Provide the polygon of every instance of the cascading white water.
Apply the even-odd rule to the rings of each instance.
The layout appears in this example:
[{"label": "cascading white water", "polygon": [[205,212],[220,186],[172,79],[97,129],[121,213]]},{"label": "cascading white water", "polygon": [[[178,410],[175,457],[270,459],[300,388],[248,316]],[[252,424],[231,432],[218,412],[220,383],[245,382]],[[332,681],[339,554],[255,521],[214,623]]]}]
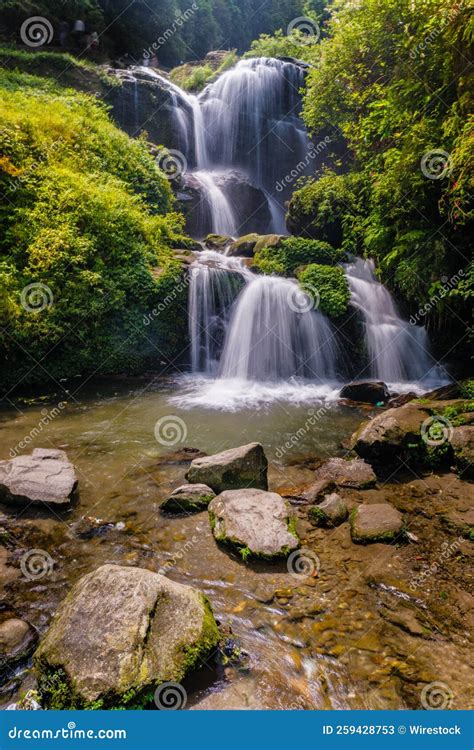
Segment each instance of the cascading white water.
[{"label": "cascading white water", "polygon": [[[156,79],[169,90],[179,145],[188,163],[194,188],[198,184],[204,202],[210,215],[210,231],[234,236],[239,233],[238,202],[247,183],[259,190],[259,203],[265,204],[265,212],[258,226],[252,226],[252,218],[246,217],[245,232],[262,230],[281,233],[285,233],[285,202],[289,193],[277,189],[277,184],[298,165],[307,164],[298,174],[309,172],[312,166],[308,157],[310,143],[299,115],[301,104],[300,90],[304,82],[304,69],[292,62],[268,58],[253,58],[240,61],[197,96],[189,94],[149,68],[136,68],[140,75]],[[258,204],[248,214],[258,213]],[[203,236],[198,220],[197,234]],[[255,202],[255,195],[250,199]]]},{"label": "cascading white water", "polygon": [[295,281],[278,277],[266,276],[257,276],[246,285],[239,297],[229,325],[224,348],[219,367],[219,377],[263,382],[285,380],[296,377],[320,381],[334,379],[335,375],[336,344],[331,325],[321,313],[306,308],[298,313],[294,295],[301,294]]},{"label": "cascading white water", "polygon": [[188,321],[191,346],[191,371],[209,374],[216,374],[219,357],[226,331],[232,305],[242,285],[250,274],[239,259],[228,258],[213,251],[203,251],[196,262],[191,265],[190,272],[189,305]]},{"label": "cascading white water", "polygon": [[405,381],[421,381],[433,374],[433,361],[429,353],[429,341],[424,327],[411,325],[400,317],[389,291],[376,279],[374,261],[357,259],[346,267],[346,275],[351,293],[351,302],[362,314],[364,323],[366,344],[368,352],[370,376],[389,383],[401,383]]}]

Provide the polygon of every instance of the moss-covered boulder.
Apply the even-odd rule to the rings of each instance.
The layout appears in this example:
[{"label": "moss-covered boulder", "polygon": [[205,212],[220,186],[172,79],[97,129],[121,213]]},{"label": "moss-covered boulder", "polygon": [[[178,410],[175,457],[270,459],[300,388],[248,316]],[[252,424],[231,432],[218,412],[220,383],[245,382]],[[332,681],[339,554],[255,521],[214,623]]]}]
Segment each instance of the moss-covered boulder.
[{"label": "moss-covered boulder", "polygon": [[277,240],[263,243],[266,238],[262,237],[260,241],[256,243],[254,250],[254,258],[252,267],[264,273],[288,276],[294,276],[298,268],[314,263],[333,265],[343,259],[344,253],[325,242],[307,239],[300,237],[283,237],[269,235]]},{"label": "moss-covered boulder", "polygon": [[193,460],[185,478],[191,483],[206,484],[218,493],[228,490],[250,487],[267,490],[267,474],[268,462],[261,444],[257,443],[252,443],[230,449],[214,455],[197,458]]},{"label": "moss-covered boulder", "polygon": [[380,542],[390,543],[402,535],[403,527],[403,518],[400,512],[390,504],[386,503],[376,503],[374,504],[363,504],[354,509],[351,515],[351,538],[354,543],[365,544]]},{"label": "moss-covered boulder", "polygon": [[65,599],[34,656],[34,663],[42,706],[53,709],[138,707],[150,701],[157,686],[168,681],[179,682],[210,653],[219,641],[219,632],[208,601],[201,592],[144,569],[106,564],[81,578]]},{"label": "moss-covered boulder", "polygon": [[342,267],[332,267],[319,264],[313,263],[308,265],[298,273],[298,278],[300,285],[304,291],[318,301],[319,310],[324,314],[334,318],[339,318],[345,314],[347,310],[350,298],[350,293],[348,283],[344,271]]},{"label": "moss-covered boulder", "polygon": [[186,484],[175,489],[167,499],[161,504],[160,509],[168,513],[190,513],[206,509],[209,503],[215,496],[214,491],[208,486],[204,484]]},{"label": "moss-covered boulder", "polygon": [[288,505],[282,497],[276,493],[251,488],[222,492],[209,505],[209,514],[211,527],[216,540],[233,545],[238,549],[245,560],[247,556],[267,558],[286,556],[300,545],[290,517]]},{"label": "moss-covered boulder", "polygon": [[345,503],[337,493],[331,493],[318,505],[311,507],[308,514],[311,521],[316,525],[331,528],[339,525],[347,519],[348,515],[348,510]]},{"label": "moss-covered boulder", "polygon": [[338,175],[328,171],[324,176],[316,180],[310,180],[301,188],[293,193],[288,209],[287,220],[287,227],[291,233],[318,240],[328,242],[336,247],[340,247],[344,238],[343,216],[351,215],[354,199],[350,184],[350,179],[345,175]]},{"label": "moss-covered boulder", "polygon": [[451,444],[453,448],[455,461],[458,471],[462,474],[463,478],[474,478],[474,425],[461,425],[456,427],[452,431],[451,440]]}]

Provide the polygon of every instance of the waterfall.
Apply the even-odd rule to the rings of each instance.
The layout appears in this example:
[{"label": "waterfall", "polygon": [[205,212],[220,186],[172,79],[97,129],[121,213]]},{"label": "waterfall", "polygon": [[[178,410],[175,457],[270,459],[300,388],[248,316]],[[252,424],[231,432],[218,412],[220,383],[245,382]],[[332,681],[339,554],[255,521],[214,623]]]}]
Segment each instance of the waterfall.
[{"label": "waterfall", "polygon": [[268,58],[253,58],[240,61],[197,95],[189,94],[150,68],[134,68],[139,77],[153,80],[168,91],[172,123],[175,128],[176,138],[188,164],[188,173],[183,176],[184,188],[198,189],[203,208],[193,222],[195,236],[202,237],[208,231],[233,235],[254,231],[285,233],[285,203],[291,190],[291,185],[282,190],[280,181],[298,166],[298,177],[314,169],[309,156],[311,145],[299,114],[301,107],[300,90],[304,84],[304,68],[292,62]]},{"label": "waterfall", "polygon": [[219,368],[219,377],[263,382],[285,380],[298,376],[307,379],[325,381],[335,378],[336,345],[331,325],[322,314],[313,310],[297,312],[293,301],[299,287],[295,281],[273,276],[255,276],[240,294],[230,321]]},{"label": "waterfall", "polygon": [[250,274],[239,259],[227,258],[214,251],[203,251],[190,269],[189,308],[188,321],[191,344],[191,367],[193,372],[213,374],[217,371],[218,361],[226,331],[232,305],[242,285]]},{"label": "waterfall", "polygon": [[366,344],[369,358],[369,373],[371,377],[390,383],[401,383],[405,381],[417,381],[426,380],[433,371],[434,363],[429,353],[429,341],[424,327],[411,325],[400,317],[389,291],[377,280],[373,261],[357,259],[346,267],[346,276],[350,287],[352,304],[361,312],[364,324]]}]

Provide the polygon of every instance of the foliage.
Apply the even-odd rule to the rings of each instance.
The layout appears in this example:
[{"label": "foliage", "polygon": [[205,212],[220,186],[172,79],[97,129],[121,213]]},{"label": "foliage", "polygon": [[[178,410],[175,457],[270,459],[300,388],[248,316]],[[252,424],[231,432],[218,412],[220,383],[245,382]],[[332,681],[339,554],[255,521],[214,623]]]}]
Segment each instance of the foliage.
[{"label": "foliage", "polygon": [[350,295],[347,281],[343,269],[337,266],[333,267],[316,264],[310,264],[299,273],[298,278],[301,287],[312,297],[319,296],[319,310],[324,314],[334,318],[340,317],[347,311]]},{"label": "foliage", "polygon": [[[354,242],[359,252],[374,256],[382,273],[382,280],[390,285],[412,313],[430,301],[430,292],[436,284],[464,269],[462,281],[449,290],[442,300],[435,300],[426,319],[430,333],[448,349],[465,334],[460,321],[468,316],[468,297],[473,295],[473,274],[465,265],[469,256],[469,224],[473,217],[471,200],[473,155],[472,120],[469,116],[473,98],[472,74],[468,68],[472,39],[472,16],[466,0],[427,0],[422,3],[401,3],[397,0],[362,0],[356,3],[338,2],[329,25],[327,38],[320,42],[320,61],[310,70],[304,105],[304,118],[311,131],[316,134],[329,124],[343,134],[347,153],[343,161],[334,147],[331,156],[342,169],[349,170],[353,199],[346,203],[343,193],[347,177],[330,173],[298,190],[290,206],[290,218],[295,214],[319,237],[329,239],[318,233],[328,219],[339,214],[343,248]],[[332,191],[335,211],[322,211],[320,199]]]},{"label": "foliage", "polygon": [[326,16],[322,0],[276,0],[262,4],[260,0],[200,0],[194,3],[183,0],[149,0],[145,3],[126,0],[74,0],[62,3],[52,0],[4,0],[0,9],[0,24],[7,40],[20,41],[19,30],[24,20],[35,15],[46,17],[54,27],[55,37],[53,44],[57,45],[59,24],[65,21],[71,26],[76,19],[84,19],[89,31],[97,31],[100,35],[100,50],[114,56],[128,55],[131,60],[140,60],[144,53],[155,50],[160,66],[173,67],[186,61],[201,60],[209,50],[236,48],[241,55],[259,35],[272,33],[276,29],[286,30],[291,20],[308,15],[320,19]]},{"label": "foliage", "polygon": [[312,39],[296,29],[288,35],[279,28],[273,35],[263,34],[251,43],[249,51],[244,56],[249,57],[291,57],[299,59],[305,59],[310,55],[312,56],[315,52],[318,42],[316,36],[313,43]]},{"label": "foliage", "polygon": [[187,91],[200,91],[210,82],[222,73],[229,69],[239,60],[235,50],[231,50],[224,56],[220,65],[216,68],[210,64],[198,65],[185,64],[173,69],[170,73],[171,80],[182,88]]},{"label": "foliage", "polygon": [[298,267],[309,263],[334,264],[342,259],[343,253],[325,242],[295,237],[289,237],[282,240],[278,246],[264,247],[255,254],[253,266],[265,273],[269,274],[273,273],[292,277]]},{"label": "foliage", "polygon": [[[5,365],[2,371],[3,385],[51,380],[86,372],[115,372],[137,367],[159,347],[161,359],[174,353],[180,330],[176,304],[165,305],[162,314],[153,316],[150,326],[144,325],[144,316],[175,289],[181,270],[170,249],[182,231],[182,217],[174,212],[170,184],[149,155],[145,142],[133,141],[110,122],[105,107],[92,98],[30,76],[1,72],[0,190],[6,198],[0,210],[0,324],[0,347]],[[33,312],[25,302],[25,287],[41,284],[36,294],[46,303]]]}]

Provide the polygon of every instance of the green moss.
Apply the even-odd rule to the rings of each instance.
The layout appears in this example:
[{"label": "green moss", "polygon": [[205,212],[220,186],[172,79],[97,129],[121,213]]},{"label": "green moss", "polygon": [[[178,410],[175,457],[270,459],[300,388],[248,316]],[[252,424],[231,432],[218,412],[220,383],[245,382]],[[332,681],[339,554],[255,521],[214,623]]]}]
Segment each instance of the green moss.
[{"label": "green moss", "polygon": [[326,242],[305,239],[300,237],[289,237],[282,240],[275,246],[267,246],[256,251],[252,265],[264,273],[292,276],[298,267],[312,263],[318,263],[332,265],[342,260],[344,256],[343,252],[334,248]]},{"label": "green moss", "polygon": [[297,521],[295,516],[290,516],[288,522],[288,530],[299,542],[299,537],[297,533],[296,526]]},{"label": "green moss", "polygon": [[318,525],[325,525],[329,520],[327,516],[323,510],[318,506],[314,506],[309,509],[308,514],[309,518]]},{"label": "green moss", "polygon": [[191,646],[187,645],[183,649],[184,658],[181,665],[182,672],[181,679],[195,666],[200,666],[203,661],[207,658],[212,650],[216,648],[220,640],[220,633],[213,615],[211,605],[206,595],[200,594],[204,610],[203,623],[201,633],[195,644]]},{"label": "green moss", "polygon": [[344,271],[341,267],[332,267],[321,265],[311,264],[299,273],[298,278],[301,288],[311,297],[316,301],[319,299],[319,310],[323,313],[334,318],[338,318],[346,313],[350,297],[350,293],[346,277]]}]

